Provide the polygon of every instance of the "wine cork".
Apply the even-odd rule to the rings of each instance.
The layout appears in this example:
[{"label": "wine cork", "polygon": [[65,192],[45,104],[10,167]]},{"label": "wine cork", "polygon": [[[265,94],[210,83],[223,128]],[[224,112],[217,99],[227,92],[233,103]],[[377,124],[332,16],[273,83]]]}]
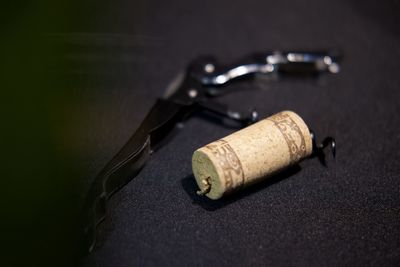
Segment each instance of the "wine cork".
[{"label": "wine cork", "polygon": [[194,175],[197,183],[201,191],[199,193],[205,195],[211,199],[218,199],[225,195],[249,185],[265,179],[311,155],[312,151],[312,140],[310,132],[307,126],[300,116],[291,111],[283,111],[272,116],[262,120],[252,125],[196,150],[193,155],[192,160],[192,166]]}]

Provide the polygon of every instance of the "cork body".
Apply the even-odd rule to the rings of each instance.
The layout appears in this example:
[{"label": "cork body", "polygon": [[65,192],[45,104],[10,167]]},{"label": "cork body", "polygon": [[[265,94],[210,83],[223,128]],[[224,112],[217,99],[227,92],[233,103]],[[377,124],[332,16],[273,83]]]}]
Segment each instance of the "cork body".
[{"label": "cork body", "polygon": [[283,111],[256,123],[250,126],[209,144],[195,151],[192,158],[192,165],[194,176],[199,187],[208,198],[217,199],[227,194],[244,187],[267,178],[280,171],[296,163],[309,156],[312,152],[312,139],[308,128],[300,116],[291,111]]}]

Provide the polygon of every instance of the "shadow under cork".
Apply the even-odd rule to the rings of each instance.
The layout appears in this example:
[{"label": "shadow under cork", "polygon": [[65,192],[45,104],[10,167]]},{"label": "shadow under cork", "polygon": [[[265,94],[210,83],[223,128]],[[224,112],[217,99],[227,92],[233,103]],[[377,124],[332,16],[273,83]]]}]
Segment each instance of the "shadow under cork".
[{"label": "shadow under cork", "polygon": [[225,196],[220,199],[216,200],[212,200],[204,196],[200,196],[195,192],[199,189],[197,185],[193,174],[187,176],[181,180],[181,184],[183,188],[191,199],[193,204],[200,205],[204,209],[208,211],[214,211],[222,208],[249,195],[265,189],[272,185],[292,176],[300,171],[301,169],[300,165],[295,165],[288,169],[262,181],[236,192],[232,193],[231,195]]}]

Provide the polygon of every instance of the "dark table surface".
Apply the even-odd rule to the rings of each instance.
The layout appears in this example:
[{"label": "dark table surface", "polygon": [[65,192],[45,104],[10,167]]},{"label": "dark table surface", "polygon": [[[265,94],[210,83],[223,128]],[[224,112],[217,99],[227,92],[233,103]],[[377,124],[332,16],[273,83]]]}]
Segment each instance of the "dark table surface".
[{"label": "dark table surface", "polygon": [[[347,1],[324,2],[320,1],[163,1],[145,1],[133,3],[118,1],[109,4],[98,12],[86,33],[71,33],[68,40],[76,38],[75,47],[87,47],[86,61],[90,71],[81,73],[82,77],[90,77],[78,91],[85,107],[80,110],[79,122],[84,128],[79,137],[87,152],[80,155],[90,177],[94,176],[131,135],[158,96],[162,95],[167,84],[193,58],[202,54],[216,55],[223,62],[232,61],[252,52],[282,49],[309,49],[340,48],[344,55],[340,75],[323,75],[318,79],[290,79],[278,81],[259,80],[234,86],[232,90],[257,88],[259,90],[239,90],[219,100],[241,110],[256,107],[262,116],[288,109],[298,112],[319,136],[334,135],[338,144],[337,159],[324,168],[317,160],[303,162],[300,169],[224,200],[214,202],[195,196],[196,188],[191,169],[191,155],[195,149],[235,131],[199,116],[189,119],[167,144],[154,154],[141,173],[108,202],[106,221],[99,227],[99,242],[95,251],[84,260],[86,266],[148,266],[156,265],[183,266],[193,265],[210,266],[292,265],[301,266],[376,265],[396,265],[400,263],[400,178],[399,151],[396,146],[400,140],[399,98],[400,70],[399,1],[383,3]],[[89,32],[91,26],[98,32]]]},{"label": "dark table surface", "polygon": [[194,150],[235,130],[198,115],[189,119],[162,148],[158,150],[138,176],[112,197],[107,206],[107,219],[100,225],[97,248],[83,260],[84,266],[255,266],[339,266],[348,265],[397,266],[400,262],[400,170],[398,145],[400,141],[400,67],[399,2],[342,1],[145,1],[85,2],[76,7],[76,15],[86,20],[77,21],[65,32],[51,34],[69,46],[64,59],[68,62],[68,74],[74,81],[72,91],[75,101],[69,109],[69,127],[74,129],[69,147],[79,161],[84,192],[95,176],[133,133],[158,96],[162,95],[168,83],[191,59],[204,54],[216,55],[220,61],[229,63],[249,53],[276,50],[317,50],[330,48],[341,49],[344,55],[341,71],[338,75],[323,75],[317,79],[301,78],[272,81],[261,79],[233,85],[231,93],[218,100],[242,111],[255,106],[262,117],[286,109],[296,111],[319,136],[334,135],[338,144],[336,160],[330,159],[326,168],[315,159],[302,162],[301,169],[292,171],[223,200],[213,201],[195,196],[196,187],[191,170],[191,157]]}]

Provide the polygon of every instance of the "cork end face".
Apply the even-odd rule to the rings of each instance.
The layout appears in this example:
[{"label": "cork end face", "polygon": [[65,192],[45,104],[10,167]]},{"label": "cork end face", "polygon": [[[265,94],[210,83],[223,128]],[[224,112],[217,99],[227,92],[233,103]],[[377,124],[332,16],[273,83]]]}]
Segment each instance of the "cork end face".
[{"label": "cork end face", "polygon": [[217,200],[222,197],[224,191],[223,184],[219,175],[216,167],[210,158],[207,154],[200,150],[196,150],[192,157],[192,168],[196,182],[201,191],[206,192],[204,195],[211,199]]}]

